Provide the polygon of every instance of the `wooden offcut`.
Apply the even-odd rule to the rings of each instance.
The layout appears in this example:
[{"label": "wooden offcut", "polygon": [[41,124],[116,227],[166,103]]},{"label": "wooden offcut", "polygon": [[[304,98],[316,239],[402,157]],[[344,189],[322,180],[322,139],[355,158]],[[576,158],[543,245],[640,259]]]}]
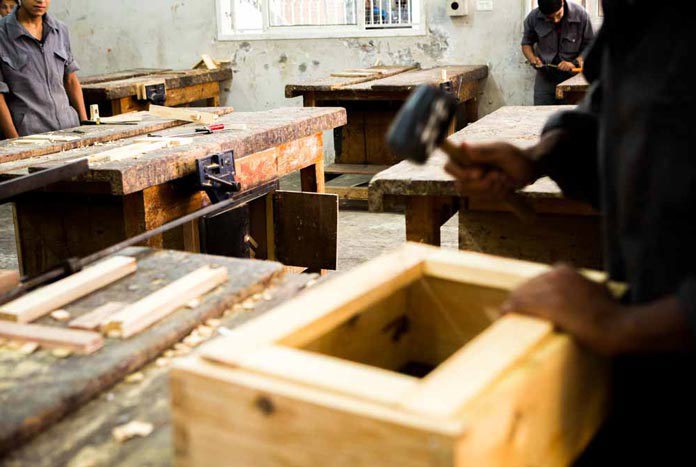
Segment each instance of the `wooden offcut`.
[{"label": "wooden offcut", "polygon": [[128,306],[108,319],[101,327],[101,331],[109,335],[115,334],[122,338],[127,338],[141,332],[164,318],[180,307],[186,306],[190,301],[201,296],[225,282],[228,277],[227,269],[223,267],[215,267],[205,266],[187,275],[156,292]]},{"label": "wooden offcut", "polygon": [[189,108],[177,108],[154,105],[150,104],[149,109],[150,114],[163,118],[174,119],[207,125],[213,124],[218,119],[218,115],[208,112],[197,111]]},{"label": "wooden offcut", "polygon": [[600,427],[607,409],[609,382],[608,362],[579,347],[569,336],[555,333],[551,323],[518,315],[497,316],[511,289],[548,270],[549,266],[472,253],[445,251],[409,243],[402,248],[327,281],[211,343],[197,356],[175,364],[171,377],[174,432],[178,465],[221,465],[231,457],[241,465],[403,466],[416,467],[437,465],[443,467],[525,465],[565,466],[571,464]]},{"label": "wooden offcut", "polygon": [[87,295],[126,276],[135,272],[137,267],[135,259],[130,257],[116,256],[89,267],[80,272],[52,284],[45,286],[0,307],[0,319],[25,323],[33,321],[61,307]]},{"label": "wooden offcut", "polygon": [[0,321],[0,337],[14,341],[35,343],[48,348],[56,348],[69,350],[81,354],[90,354],[100,349],[103,345],[103,339],[100,333],[74,330],[57,327],[32,324],[22,324],[5,321]]},{"label": "wooden offcut", "polygon": [[108,302],[92,311],[70,321],[68,325],[70,328],[94,331],[98,330],[102,324],[106,322],[113,315],[124,308],[127,304],[120,302]]}]

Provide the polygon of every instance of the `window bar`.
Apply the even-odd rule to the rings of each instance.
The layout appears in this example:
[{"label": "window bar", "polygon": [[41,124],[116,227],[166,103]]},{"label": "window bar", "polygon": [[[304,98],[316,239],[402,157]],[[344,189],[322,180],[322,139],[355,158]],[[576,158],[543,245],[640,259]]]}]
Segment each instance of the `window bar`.
[{"label": "window bar", "polygon": [[391,25],[392,25],[392,0],[386,0],[388,3],[388,24]]},{"label": "window bar", "polygon": [[398,24],[401,25],[402,23],[402,14],[403,4],[403,0],[397,0],[397,4]]},{"label": "window bar", "polygon": [[370,25],[374,25],[375,24],[374,15],[374,0],[370,0]]},{"label": "window bar", "polygon": [[384,12],[383,4],[384,0],[378,0],[380,1],[379,8],[379,15],[380,25],[384,24],[383,23],[383,10]]}]

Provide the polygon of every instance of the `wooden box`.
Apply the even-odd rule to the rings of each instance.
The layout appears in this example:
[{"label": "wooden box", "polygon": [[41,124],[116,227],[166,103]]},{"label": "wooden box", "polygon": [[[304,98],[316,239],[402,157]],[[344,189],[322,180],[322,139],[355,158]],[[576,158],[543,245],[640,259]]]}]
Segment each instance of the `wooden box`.
[{"label": "wooden box", "polygon": [[449,251],[406,243],[402,248],[310,289],[297,298],[233,331],[231,336],[212,341],[199,356],[182,361],[173,369],[171,383],[177,465],[300,466],[536,466],[567,465],[583,450],[603,420],[607,403],[608,363],[578,347],[569,337],[556,333],[549,323],[521,316],[499,316],[498,309],[510,289],[546,270],[548,266],[472,253]]}]

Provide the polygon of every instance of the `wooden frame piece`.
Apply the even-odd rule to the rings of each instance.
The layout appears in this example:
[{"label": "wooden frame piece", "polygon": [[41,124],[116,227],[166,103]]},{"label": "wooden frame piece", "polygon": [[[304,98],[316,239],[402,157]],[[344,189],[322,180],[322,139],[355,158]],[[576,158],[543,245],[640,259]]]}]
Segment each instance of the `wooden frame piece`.
[{"label": "wooden frame piece", "polygon": [[107,303],[69,322],[68,327],[75,329],[79,329],[93,331],[98,331],[101,325],[109,319],[113,315],[124,308],[127,304],[120,302],[107,302]]},{"label": "wooden frame piece", "polygon": [[[255,458],[265,465],[281,465],[290,458],[303,465],[434,465],[458,467],[468,465],[568,465],[587,444],[604,419],[608,394],[608,364],[578,347],[568,336],[555,334],[549,322],[513,314],[499,318],[487,312],[503,301],[507,292],[533,277],[548,270],[550,266],[477,254],[448,251],[408,243],[400,249],[313,288],[297,298],[232,331],[230,335],[209,344],[198,357],[176,365],[172,377],[175,432],[180,465],[216,463],[202,446],[228,444],[241,459]],[[434,364],[434,369],[419,375],[404,373],[400,351]],[[329,434],[333,422],[341,426],[340,434]],[[225,407],[219,416],[211,416],[213,407]],[[235,418],[235,423],[220,420]]]},{"label": "wooden frame piece", "polygon": [[128,338],[143,331],[194,299],[203,295],[227,281],[228,277],[227,268],[207,266],[199,269],[187,275],[156,292],[126,307],[119,312],[111,316],[101,327],[101,331],[109,335],[115,334],[122,338]]},{"label": "wooden frame piece", "polygon": [[32,342],[48,348],[59,348],[68,350],[82,354],[90,354],[100,349],[103,345],[103,339],[100,333],[55,327],[31,324],[21,324],[4,321],[0,321],[0,337],[21,342]]},{"label": "wooden frame piece", "polygon": [[137,268],[137,264],[134,258],[123,256],[115,256],[90,267],[59,281],[41,288],[30,293],[0,307],[0,319],[25,323],[33,321],[49,313],[104,287],[122,278],[135,272]]}]

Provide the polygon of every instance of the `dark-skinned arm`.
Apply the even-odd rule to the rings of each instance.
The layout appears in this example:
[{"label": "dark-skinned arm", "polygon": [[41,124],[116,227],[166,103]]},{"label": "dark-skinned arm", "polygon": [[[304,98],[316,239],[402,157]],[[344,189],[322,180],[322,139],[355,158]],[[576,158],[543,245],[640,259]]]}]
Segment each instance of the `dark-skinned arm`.
[{"label": "dark-skinned arm", "polygon": [[11,139],[19,137],[15,126],[8,106],[5,99],[4,95],[0,93],[0,129],[3,135],[7,139]]},{"label": "dark-skinned arm", "polygon": [[65,75],[65,88],[70,102],[73,108],[77,111],[80,121],[84,121],[87,120],[87,115],[81,85],[76,73],[71,73]]}]

